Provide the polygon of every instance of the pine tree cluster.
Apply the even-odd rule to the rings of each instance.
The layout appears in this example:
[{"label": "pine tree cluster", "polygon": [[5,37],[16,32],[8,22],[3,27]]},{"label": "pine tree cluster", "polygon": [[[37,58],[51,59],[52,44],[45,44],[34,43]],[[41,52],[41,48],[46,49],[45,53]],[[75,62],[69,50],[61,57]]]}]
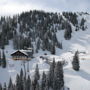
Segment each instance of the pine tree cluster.
[{"label": "pine tree cluster", "polygon": [[[57,48],[63,49],[62,40],[60,43],[59,40],[57,38],[57,32],[60,30],[65,30],[64,37],[67,41],[68,40],[72,37],[72,28],[70,22],[76,27],[76,32],[79,28],[77,17],[79,16],[75,13],[73,13],[63,12],[63,16],[59,13],[52,13],[41,11],[34,10],[29,12],[24,12],[19,15],[16,15],[12,17],[1,17],[0,20],[0,30],[1,28],[0,35],[0,48],[4,49],[5,45],[9,44],[9,40],[12,40],[13,42],[14,49],[26,49],[24,48],[32,47],[35,52],[37,53],[40,49],[44,50],[48,50],[49,51],[53,54],[55,54],[56,47]],[[86,27],[84,26],[85,22],[85,21],[83,18],[81,21],[81,26],[80,26],[84,31]],[[68,20],[68,21],[63,18],[64,15]]]},{"label": "pine tree cluster", "polygon": [[15,84],[13,83],[11,78],[10,78],[8,86],[5,82],[3,87],[0,83],[0,90],[52,90],[50,89],[55,90],[62,90],[64,87],[64,81],[63,72],[63,68],[61,62],[57,62],[56,64],[54,59],[51,65],[50,64],[50,69],[48,73],[46,74],[44,71],[41,78],[40,79],[40,75],[38,65],[36,65],[35,73],[33,78],[35,79],[31,79],[30,76],[31,75],[25,75],[25,71],[24,73],[22,69],[21,68],[20,75],[18,73],[16,77],[16,82]]},{"label": "pine tree cluster", "polygon": [[78,17],[76,13],[68,12],[63,12],[63,14],[74,26],[78,25],[78,22],[77,17]]},{"label": "pine tree cluster", "polygon": [[[76,13],[68,12],[63,12],[63,17],[64,15],[66,19],[67,17],[67,20],[71,22],[76,28],[75,32],[76,31],[78,31],[80,29],[84,30],[82,31],[86,30],[87,27],[85,25],[86,20],[83,18],[81,20],[79,25],[79,23],[77,17],[78,19],[78,15]],[[88,14],[86,13],[81,13],[80,15],[84,14]]]}]

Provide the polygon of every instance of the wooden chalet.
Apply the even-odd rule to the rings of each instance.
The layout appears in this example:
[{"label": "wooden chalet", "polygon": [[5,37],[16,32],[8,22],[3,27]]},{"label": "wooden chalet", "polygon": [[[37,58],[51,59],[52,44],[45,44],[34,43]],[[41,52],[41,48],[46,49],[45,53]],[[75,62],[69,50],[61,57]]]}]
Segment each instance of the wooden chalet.
[{"label": "wooden chalet", "polygon": [[29,50],[18,50],[11,54],[13,60],[30,60],[32,58],[33,54],[32,49],[27,49]]}]

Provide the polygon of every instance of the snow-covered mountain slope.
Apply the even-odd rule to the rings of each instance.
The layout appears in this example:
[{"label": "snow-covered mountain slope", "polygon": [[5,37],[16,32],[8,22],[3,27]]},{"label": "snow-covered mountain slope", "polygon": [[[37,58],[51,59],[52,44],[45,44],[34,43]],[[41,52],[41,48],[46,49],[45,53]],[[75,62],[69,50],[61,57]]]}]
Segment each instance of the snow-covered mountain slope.
[{"label": "snow-covered mountain slope", "polygon": [[[65,40],[64,37],[64,31],[62,30],[63,31],[58,31],[57,34],[58,39],[61,43],[62,41],[63,49],[62,51],[69,52],[67,51],[72,51],[74,54],[74,51],[78,50],[79,51],[89,53],[90,51],[90,39],[89,41],[90,35],[90,15],[83,15],[78,17],[78,22],[81,18],[85,18],[86,19],[86,23],[85,24],[87,27],[86,31],[82,31],[81,28],[79,31],[75,31],[75,27],[72,25],[73,30],[72,34],[72,38],[69,40]],[[58,54],[58,51],[57,52]]]},{"label": "snow-covered mountain slope", "polygon": [[[34,54],[34,56],[35,58],[30,61],[29,62],[29,71],[28,73],[33,79],[34,71],[37,63],[39,65],[40,73],[42,74],[43,71],[45,71],[47,72],[49,68],[49,64],[47,64],[45,60],[41,59],[40,56],[43,56],[48,58],[52,61],[54,57],[56,61],[60,61],[63,60],[67,61],[67,63],[64,67],[64,76],[65,86],[69,87],[70,89],[71,90],[90,90],[90,69],[89,71],[90,65],[90,39],[89,41],[90,35],[90,15],[85,15],[87,14],[80,16],[78,18],[79,21],[82,17],[86,19],[86,23],[85,23],[87,27],[88,28],[84,31],[80,30],[76,32],[75,29],[76,28],[72,25],[73,30],[72,34],[72,38],[69,40],[65,40],[64,37],[64,30],[61,30],[56,33],[57,37],[59,42],[62,42],[63,48],[62,50],[57,48],[56,49],[56,55],[51,55],[49,51],[45,51],[39,50],[39,52]],[[14,51],[13,46],[12,40],[10,40],[9,43],[9,45],[5,46],[5,52],[7,60],[7,67],[8,68],[4,69],[0,67],[0,83],[8,82],[6,83],[8,83],[10,76],[15,84],[15,78],[17,73],[19,73],[21,68],[23,68],[24,70],[23,63],[22,61],[16,61],[12,60],[11,56],[9,55]],[[72,69],[72,64],[71,64],[73,56],[76,50],[78,50],[80,52],[85,52],[85,54],[79,54],[80,60],[80,71],[77,72]],[[26,64],[26,70],[27,68],[27,64],[28,64],[26,61],[25,66]],[[82,58],[86,59],[87,60],[82,60]],[[44,55],[44,53],[47,53],[47,55]]]}]

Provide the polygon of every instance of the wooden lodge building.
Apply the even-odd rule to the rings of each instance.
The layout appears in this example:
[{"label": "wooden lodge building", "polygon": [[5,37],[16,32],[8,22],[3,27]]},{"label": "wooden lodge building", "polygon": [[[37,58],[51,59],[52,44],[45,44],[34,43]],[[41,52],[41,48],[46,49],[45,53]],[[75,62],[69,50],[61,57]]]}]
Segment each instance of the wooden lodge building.
[{"label": "wooden lodge building", "polygon": [[33,56],[33,52],[32,48],[30,48],[26,50],[17,50],[13,53],[11,55],[13,60],[30,60]]}]

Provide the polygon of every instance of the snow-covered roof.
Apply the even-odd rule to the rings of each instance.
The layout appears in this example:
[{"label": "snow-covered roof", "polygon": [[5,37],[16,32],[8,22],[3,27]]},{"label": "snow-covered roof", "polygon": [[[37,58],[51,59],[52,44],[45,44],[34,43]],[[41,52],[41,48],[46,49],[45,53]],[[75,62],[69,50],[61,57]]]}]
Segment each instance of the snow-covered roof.
[{"label": "snow-covered roof", "polygon": [[26,50],[19,50],[19,51],[28,56],[28,54],[27,54]]},{"label": "snow-covered roof", "polygon": [[25,50],[21,49],[23,50],[18,50],[14,51],[11,55],[12,55],[17,52],[19,51],[20,52],[27,56],[28,56],[28,52],[31,52],[31,50]]}]

